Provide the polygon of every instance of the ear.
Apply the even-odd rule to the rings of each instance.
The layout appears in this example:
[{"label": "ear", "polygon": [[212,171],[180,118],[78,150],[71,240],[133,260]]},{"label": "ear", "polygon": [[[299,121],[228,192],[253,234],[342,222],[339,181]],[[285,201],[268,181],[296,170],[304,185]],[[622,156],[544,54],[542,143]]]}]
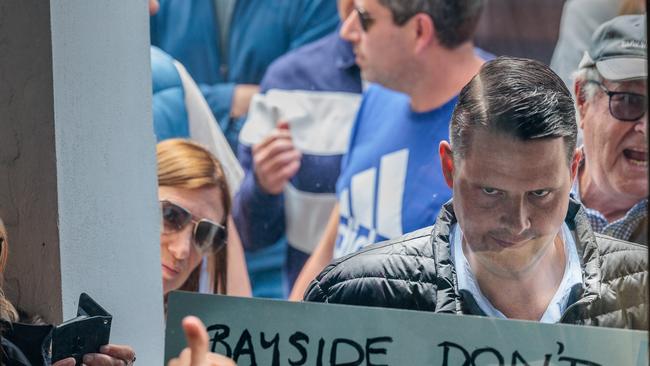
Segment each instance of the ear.
[{"label": "ear", "polygon": [[439,147],[439,154],[441,162],[442,172],[445,180],[448,186],[453,189],[453,180],[454,168],[453,153],[449,142],[445,141],[441,141]]},{"label": "ear", "polygon": [[587,108],[586,103],[586,99],[584,93],[584,89],[583,86],[585,85],[578,80],[574,81],[574,93],[576,100],[576,107],[578,115],[579,124],[579,128],[583,130],[584,119],[585,114],[586,116],[586,110]]},{"label": "ear", "polygon": [[416,53],[420,53],[436,38],[436,33],[432,18],[424,13],[418,13],[410,20],[414,24],[416,35],[415,45],[415,49]]},{"label": "ear", "polygon": [[577,173],[582,159],[583,152],[580,148],[576,148],[574,154],[571,164],[571,178],[572,184],[577,177]]}]

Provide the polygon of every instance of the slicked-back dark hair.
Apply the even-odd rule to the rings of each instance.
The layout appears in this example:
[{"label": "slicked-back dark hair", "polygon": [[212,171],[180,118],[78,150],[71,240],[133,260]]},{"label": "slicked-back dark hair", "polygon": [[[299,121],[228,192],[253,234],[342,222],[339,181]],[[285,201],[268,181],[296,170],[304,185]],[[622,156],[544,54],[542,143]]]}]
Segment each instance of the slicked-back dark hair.
[{"label": "slicked-back dark hair", "polygon": [[472,38],[476,29],[483,7],[484,0],[378,0],[380,4],[386,7],[391,11],[394,23],[398,25],[403,25],[411,18],[418,13],[426,13],[432,18],[436,31],[438,41],[444,46],[449,49],[453,49]]},{"label": "slicked-back dark hair", "polygon": [[550,138],[564,138],[569,165],[573,157],[577,136],[577,127],[573,102],[570,92],[560,78],[548,67],[538,61],[508,57],[500,57],[483,65],[478,74],[461,90],[458,101],[452,116],[450,127],[450,139],[455,159],[464,157],[471,145],[472,135],[479,130],[502,133],[523,140],[532,140]]}]

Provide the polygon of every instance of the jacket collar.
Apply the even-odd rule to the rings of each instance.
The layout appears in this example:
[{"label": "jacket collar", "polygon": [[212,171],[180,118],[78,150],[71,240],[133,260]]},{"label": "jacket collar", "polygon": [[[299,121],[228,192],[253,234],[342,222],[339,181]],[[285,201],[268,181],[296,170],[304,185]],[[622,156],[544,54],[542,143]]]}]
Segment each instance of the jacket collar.
[{"label": "jacket collar", "polygon": [[585,212],[584,207],[576,201],[570,200],[568,211],[565,221],[571,231],[575,232],[576,242],[576,247],[581,260],[581,264],[583,269],[585,296],[600,294],[601,276],[599,265],[600,257],[595,236]]},{"label": "jacket collar", "polygon": [[442,207],[435,223],[431,237],[432,252],[436,263],[436,278],[438,282],[436,294],[436,312],[449,313],[463,313],[463,305],[458,289],[458,281],[456,271],[451,257],[450,242],[450,233],[452,226],[457,222],[453,209],[452,201],[451,200],[446,203]]}]

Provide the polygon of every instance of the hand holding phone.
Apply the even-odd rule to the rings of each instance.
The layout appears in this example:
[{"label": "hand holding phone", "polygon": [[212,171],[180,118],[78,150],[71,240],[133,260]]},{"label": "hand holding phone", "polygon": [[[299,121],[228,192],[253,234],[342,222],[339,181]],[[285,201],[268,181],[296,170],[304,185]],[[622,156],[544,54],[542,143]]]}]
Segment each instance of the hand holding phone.
[{"label": "hand holding phone", "polygon": [[81,365],[83,356],[89,353],[100,353],[100,347],[108,344],[110,336],[110,331],[112,320],[112,316],[89,296],[85,293],[81,293],[79,300],[77,317],[67,321],[55,327],[52,340],[52,363],[71,357],[75,359],[77,365]]}]

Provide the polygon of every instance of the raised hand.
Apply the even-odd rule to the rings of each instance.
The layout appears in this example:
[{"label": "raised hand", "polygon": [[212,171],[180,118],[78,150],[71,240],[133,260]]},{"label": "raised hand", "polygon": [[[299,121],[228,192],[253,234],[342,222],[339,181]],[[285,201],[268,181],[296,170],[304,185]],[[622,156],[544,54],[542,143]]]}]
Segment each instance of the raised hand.
[{"label": "raised hand", "polygon": [[284,189],[287,183],[296,173],[299,169],[302,155],[300,151],[294,146],[289,128],[288,122],[283,121],[278,123],[277,127],[261,142],[253,146],[252,151],[255,175],[258,183],[264,192],[271,194],[280,194]]}]

